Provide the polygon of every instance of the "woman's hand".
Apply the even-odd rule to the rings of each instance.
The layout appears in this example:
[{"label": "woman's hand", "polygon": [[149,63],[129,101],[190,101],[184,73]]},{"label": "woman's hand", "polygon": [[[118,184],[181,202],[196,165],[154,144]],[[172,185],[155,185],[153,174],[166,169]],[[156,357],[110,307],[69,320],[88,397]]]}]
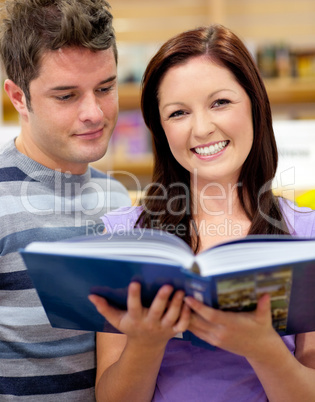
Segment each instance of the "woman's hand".
[{"label": "woman's hand", "polygon": [[108,322],[121,332],[127,335],[129,340],[138,341],[144,346],[151,346],[164,345],[179,332],[185,331],[189,325],[190,317],[190,309],[184,302],[184,291],[178,291],[176,292],[170,301],[170,297],[173,292],[173,287],[169,285],[165,285],[160,288],[149,309],[141,305],[141,285],[136,282],[129,284],[127,302],[127,311],[118,309],[110,305],[104,298],[94,295],[89,296],[90,301],[94,304],[100,314],[104,316]]},{"label": "woman's hand", "polygon": [[174,287],[167,285],[161,287],[149,308],[143,307],[141,301],[141,285],[135,282],[128,286],[127,311],[120,310],[110,305],[104,298],[94,295],[89,296],[90,301],[95,305],[100,314],[104,316],[109,323],[126,335],[103,333],[97,335],[97,362],[96,395],[98,400],[122,401],[126,400],[139,401],[151,401],[155,391],[157,378],[167,343],[176,333],[184,331],[188,327],[191,313],[189,308],[184,302],[184,291],[177,291],[170,300]]},{"label": "woman's hand", "polygon": [[201,339],[213,345],[233,353],[241,355],[247,358],[257,358],[263,353],[267,344],[279,336],[273,328],[270,307],[270,299],[269,295],[265,295],[259,300],[256,311],[250,312],[227,312],[214,309],[205,305],[191,297],[186,297],[185,302],[193,312],[188,329]]}]

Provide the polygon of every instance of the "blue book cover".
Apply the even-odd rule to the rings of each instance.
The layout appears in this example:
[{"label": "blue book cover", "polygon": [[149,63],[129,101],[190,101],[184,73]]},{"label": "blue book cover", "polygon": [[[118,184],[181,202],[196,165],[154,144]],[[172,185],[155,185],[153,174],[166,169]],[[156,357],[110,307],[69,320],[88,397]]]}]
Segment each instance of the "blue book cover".
[{"label": "blue book cover", "polygon": [[[174,235],[154,230],[139,229],[123,233],[84,237],[58,242],[35,242],[20,251],[52,326],[62,328],[107,332],[116,332],[95,309],[88,299],[89,294],[94,293],[105,297],[113,304],[122,309],[126,309],[127,287],[131,281],[139,281],[142,286],[142,301],[144,306],[149,306],[160,287],[165,283],[173,285],[175,290],[180,289],[208,305],[222,310],[239,311],[250,311],[255,309],[259,297],[266,293],[271,295],[272,314],[274,327],[281,335],[306,332],[315,330],[315,239],[297,238],[283,236],[273,237],[254,236],[220,245],[194,256],[188,245]],[[203,347],[205,343],[187,332],[183,338]]]}]

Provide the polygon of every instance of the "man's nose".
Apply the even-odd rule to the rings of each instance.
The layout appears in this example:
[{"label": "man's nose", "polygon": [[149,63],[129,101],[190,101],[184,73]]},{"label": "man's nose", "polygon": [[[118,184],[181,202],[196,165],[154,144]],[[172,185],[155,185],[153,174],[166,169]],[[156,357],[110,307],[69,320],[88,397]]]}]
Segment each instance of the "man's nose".
[{"label": "man's nose", "polygon": [[93,95],[89,95],[85,97],[81,103],[80,108],[79,116],[81,121],[89,121],[93,123],[96,123],[103,118],[103,112],[100,104],[98,100],[94,94]]}]

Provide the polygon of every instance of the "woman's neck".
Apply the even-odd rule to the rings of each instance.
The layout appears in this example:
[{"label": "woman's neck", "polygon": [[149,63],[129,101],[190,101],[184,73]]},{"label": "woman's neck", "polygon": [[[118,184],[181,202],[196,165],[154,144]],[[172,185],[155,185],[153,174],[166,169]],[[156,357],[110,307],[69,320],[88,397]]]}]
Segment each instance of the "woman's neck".
[{"label": "woman's neck", "polygon": [[194,218],[194,225],[200,239],[200,247],[198,251],[201,251],[220,243],[239,238],[244,237],[248,234],[250,228],[251,222],[244,210],[238,196],[237,185],[212,185],[210,184],[202,189],[198,188],[193,195],[193,201],[192,214]]}]

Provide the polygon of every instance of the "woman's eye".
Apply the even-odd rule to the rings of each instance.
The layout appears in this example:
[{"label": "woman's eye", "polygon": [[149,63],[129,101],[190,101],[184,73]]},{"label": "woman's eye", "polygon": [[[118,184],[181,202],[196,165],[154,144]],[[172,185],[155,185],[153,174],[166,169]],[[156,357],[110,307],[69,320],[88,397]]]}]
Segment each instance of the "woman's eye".
[{"label": "woman's eye", "polygon": [[216,100],[213,104],[213,107],[219,107],[230,103],[230,101],[226,99],[220,99]]},{"label": "woman's eye", "polygon": [[182,115],[186,114],[183,110],[180,110],[176,111],[171,114],[170,114],[169,118],[173,118],[182,116]]}]

